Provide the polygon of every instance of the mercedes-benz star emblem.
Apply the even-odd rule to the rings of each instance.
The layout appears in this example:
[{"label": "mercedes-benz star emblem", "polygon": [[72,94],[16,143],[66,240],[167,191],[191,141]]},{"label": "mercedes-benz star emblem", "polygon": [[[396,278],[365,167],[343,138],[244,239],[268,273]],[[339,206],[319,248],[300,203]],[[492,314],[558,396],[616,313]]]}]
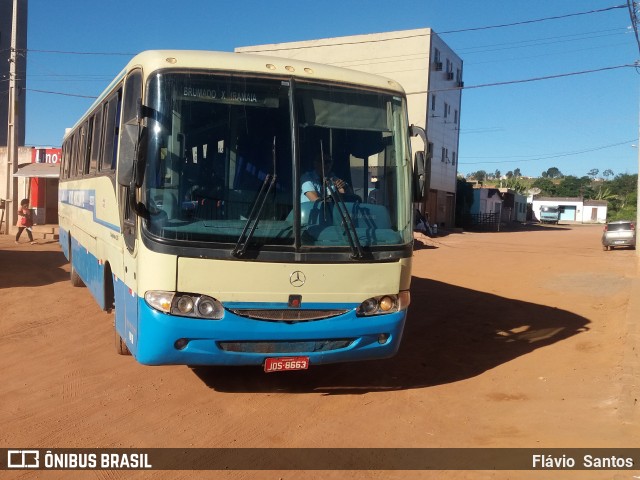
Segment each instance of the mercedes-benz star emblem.
[{"label": "mercedes-benz star emblem", "polygon": [[290,282],[293,287],[300,287],[304,285],[306,280],[306,278],[303,272],[299,271],[294,271],[290,276]]}]

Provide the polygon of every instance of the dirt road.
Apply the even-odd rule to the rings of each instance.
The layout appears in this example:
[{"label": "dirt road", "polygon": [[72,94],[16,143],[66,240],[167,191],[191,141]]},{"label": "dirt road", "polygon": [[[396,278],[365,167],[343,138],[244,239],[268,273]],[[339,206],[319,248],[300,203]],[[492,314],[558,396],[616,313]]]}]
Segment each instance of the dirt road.
[{"label": "dirt road", "polygon": [[[635,251],[627,250],[603,251],[600,245],[601,226],[562,226],[512,232],[452,234],[433,239],[420,236],[415,253],[411,307],[400,353],[391,360],[311,368],[307,371],[268,375],[255,368],[146,367],[114,353],[112,317],[100,311],[87,290],[70,286],[68,266],[56,243],[14,245],[12,238],[0,237],[0,357],[4,360],[0,391],[0,448],[122,447],[639,447],[638,379],[637,320],[640,307]],[[7,478],[65,479],[70,478],[345,478],[341,472],[120,472],[48,472],[5,472]],[[552,478],[539,472],[519,472],[516,476],[486,472],[412,472],[410,478]],[[407,478],[403,472],[350,472],[349,478]],[[592,472],[588,478],[613,478],[615,473]],[[565,478],[586,478],[579,472],[564,472]],[[616,478],[632,478],[628,472]]]}]

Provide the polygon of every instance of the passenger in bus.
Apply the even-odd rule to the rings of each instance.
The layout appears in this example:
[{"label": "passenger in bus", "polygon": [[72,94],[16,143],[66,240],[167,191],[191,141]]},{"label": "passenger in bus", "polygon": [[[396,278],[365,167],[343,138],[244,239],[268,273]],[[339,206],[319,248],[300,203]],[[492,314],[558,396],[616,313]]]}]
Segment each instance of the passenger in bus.
[{"label": "passenger in bus", "polygon": [[26,229],[29,240],[31,244],[35,244],[32,233],[31,228],[33,224],[32,212],[29,208],[29,199],[24,199],[20,202],[20,206],[17,213],[18,216],[17,223],[18,230],[15,239],[15,243],[18,244],[19,243],[19,239],[23,231]]},{"label": "passenger in bus", "polygon": [[367,203],[372,204],[382,204],[382,190],[381,192],[379,181],[376,180],[376,181],[372,183],[374,188],[370,191],[367,199]]},{"label": "passenger in bus", "polygon": [[325,177],[332,180],[339,193],[343,194],[347,193],[348,185],[346,181],[335,176],[332,170],[332,160],[326,153],[323,157],[319,154],[314,161],[314,170],[305,173],[301,177],[301,202],[313,202],[321,198],[328,196],[329,192],[324,195],[322,194],[323,170]]}]

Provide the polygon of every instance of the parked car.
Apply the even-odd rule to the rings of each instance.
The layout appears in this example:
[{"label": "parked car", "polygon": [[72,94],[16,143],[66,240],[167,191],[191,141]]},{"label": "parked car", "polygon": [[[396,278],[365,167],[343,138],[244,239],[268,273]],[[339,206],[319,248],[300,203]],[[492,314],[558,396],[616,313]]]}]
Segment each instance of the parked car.
[{"label": "parked car", "polygon": [[636,239],[635,223],[627,220],[620,220],[607,223],[604,228],[602,239],[603,248],[605,251],[620,246],[627,246],[635,249]]}]

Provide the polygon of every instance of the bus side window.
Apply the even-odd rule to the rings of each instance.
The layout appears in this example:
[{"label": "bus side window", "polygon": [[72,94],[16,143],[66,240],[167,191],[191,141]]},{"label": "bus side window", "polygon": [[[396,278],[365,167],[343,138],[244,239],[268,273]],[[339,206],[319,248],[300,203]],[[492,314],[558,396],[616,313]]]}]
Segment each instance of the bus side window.
[{"label": "bus side window", "polygon": [[82,154],[82,175],[89,175],[89,164],[90,160],[92,139],[93,127],[94,120],[92,116],[85,124],[84,129],[84,137],[83,144],[84,148]]},{"label": "bus side window", "polygon": [[70,171],[70,177],[75,178],[79,175],[77,174],[78,168],[79,144],[79,140],[80,132],[76,131],[73,135],[73,139],[72,140],[73,144],[72,153],[72,159]]},{"label": "bus side window", "polygon": [[86,122],[79,128],[78,149],[76,168],[76,176],[80,177],[84,174],[86,161],[86,148],[88,129],[88,122]]},{"label": "bus side window", "polygon": [[93,118],[92,139],[90,161],[90,166],[89,171],[91,174],[95,174],[97,170],[97,166],[99,161],[99,156],[101,147],[102,131],[102,110],[98,109],[95,114]]},{"label": "bus side window", "polygon": [[62,150],[61,163],[60,178],[64,179],[68,178],[69,153],[69,139],[63,145]]},{"label": "bus side window", "polygon": [[118,126],[119,120],[118,116],[120,99],[120,91],[118,91],[104,104],[104,138],[102,142],[102,153],[101,158],[102,162],[100,168],[101,171],[109,171],[115,169],[115,157],[116,151],[114,147],[117,141]]}]

